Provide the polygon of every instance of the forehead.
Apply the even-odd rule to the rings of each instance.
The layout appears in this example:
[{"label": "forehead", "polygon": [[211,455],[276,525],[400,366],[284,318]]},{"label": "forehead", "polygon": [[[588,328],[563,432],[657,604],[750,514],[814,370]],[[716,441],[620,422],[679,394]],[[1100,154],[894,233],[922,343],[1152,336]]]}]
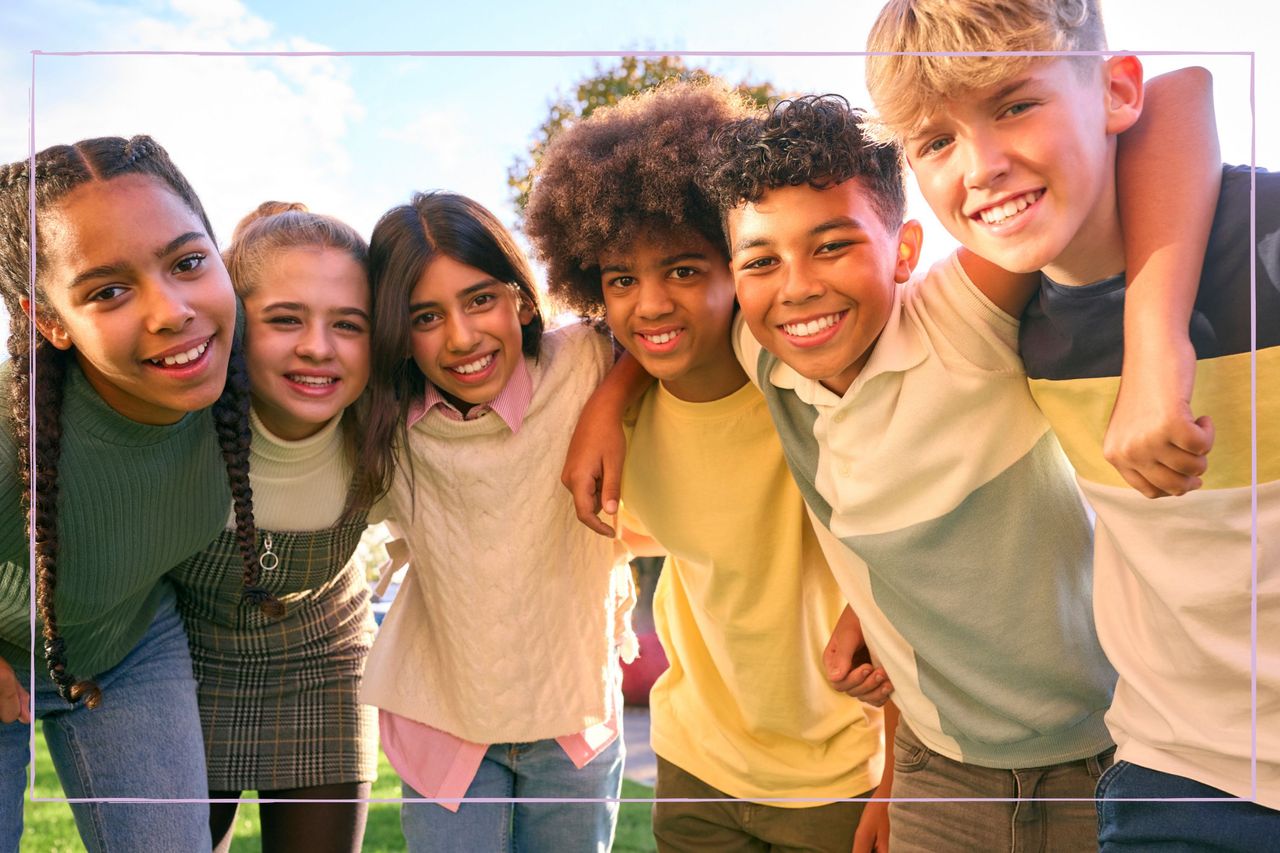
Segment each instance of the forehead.
[{"label": "forehead", "polygon": [[148,176],[128,175],[105,181],[89,181],[75,188],[40,216],[40,233],[44,250],[52,259],[61,254],[79,260],[96,262],[102,254],[123,251],[153,251],[181,234],[193,231],[204,234],[206,229],[194,211],[162,182]]},{"label": "forehead", "polygon": [[883,227],[873,205],[872,195],[859,178],[852,178],[840,183],[820,189],[806,184],[768,189],[756,202],[748,202],[730,210],[728,217],[731,245],[736,252],[744,241],[773,240],[805,236],[837,219],[848,218],[863,228]]},{"label": "forehead", "polygon": [[719,249],[692,225],[663,223],[648,225],[637,231],[634,237],[625,243],[617,243],[602,248],[597,260],[599,266],[632,265],[641,265],[684,254],[701,254],[709,256],[723,257],[723,250]]},{"label": "forehead", "polygon": [[[930,129],[970,118],[977,114],[985,115],[1008,100],[1019,96],[1051,93],[1091,94],[1094,90],[1095,71],[1101,61],[1096,57],[1070,57],[1052,56],[1037,58],[1028,63],[1021,63],[1011,66],[1011,73],[983,86],[957,87],[950,91],[921,95],[915,124],[901,132],[898,137],[908,139],[927,133]],[[999,61],[1001,57],[993,57],[992,61]]]},{"label": "forehead", "polygon": [[490,283],[499,284],[487,273],[441,253],[432,259],[424,269],[413,289],[411,299],[415,302],[443,302],[455,300],[462,291],[482,283]]},{"label": "forehead", "polygon": [[370,298],[367,276],[364,267],[345,251],[325,246],[301,246],[282,250],[275,253],[266,267],[258,287],[251,296],[261,299],[287,292],[305,297],[304,301],[311,304],[340,301],[345,304],[368,305]]}]

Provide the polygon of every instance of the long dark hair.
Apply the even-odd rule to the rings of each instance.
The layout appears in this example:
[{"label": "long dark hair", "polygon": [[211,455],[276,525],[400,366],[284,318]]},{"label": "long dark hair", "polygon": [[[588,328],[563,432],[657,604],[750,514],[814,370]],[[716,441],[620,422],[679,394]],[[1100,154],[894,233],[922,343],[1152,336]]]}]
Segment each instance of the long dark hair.
[{"label": "long dark hair", "polygon": [[[71,353],[57,349],[38,334],[32,347],[32,319],[21,303],[34,295],[31,313],[56,316],[40,285],[44,263],[39,236],[41,215],[80,185],[127,175],[148,175],[168,187],[198,216],[212,241],[214,232],[194,191],[159,144],[146,135],[131,138],[103,137],[45,149],[36,155],[34,177],[26,160],[0,167],[0,292],[10,317],[11,384],[0,392],[8,396],[7,412],[18,452],[26,508],[35,532],[36,608],[43,623],[44,655],[50,675],[64,701],[97,707],[102,694],[94,680],[77,678],[66,669],[66,641],[60,636],[54,604],[57,579],[58,538],[57,533],[58,462],[61,444],[63,385]],[[245,595],[269,608],[275,599],[257,585],[258,560],[248,472],[250,442],[248,376],[239,342],[232,347],[226,384],[212,411],[233,497],[237,538],[244,564]],[[33,418],[29,402],[31,365],[36,367],[35,449],[37,477],[31,482],[29,445]],[[30,190],[34,185],[37,240],[34,290],[30,290]]]},{"label": "long dark hair", "polygon": [[359,463],[377,497],[387,492],[393,473],[393,442],[398,426],[402,442],[407,441],[406,421],[410,403],[424,394],[426,379],[410,356],[410,322],[408,307],[411,293],[430,263],[441,255],[477,269],[517,289],[520,298],[533,312],[533,319],[522,327],[522,352],[536,360],[545,326],[530,264],[509,233],[491,212],[466,196],[446,192],[414,193],[410,203],[392,208],[379,219],[370,241],[370,277],[373,294],[374,327],[379,331],[372,342],[368,430]]}]

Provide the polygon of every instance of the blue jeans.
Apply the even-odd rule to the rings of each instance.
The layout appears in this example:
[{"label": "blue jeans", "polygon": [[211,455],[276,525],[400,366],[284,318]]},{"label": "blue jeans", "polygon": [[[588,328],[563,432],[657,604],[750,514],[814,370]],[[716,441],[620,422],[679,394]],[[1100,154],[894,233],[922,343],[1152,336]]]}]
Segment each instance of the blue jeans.
[{"label": "blue jeans", "polygon": [[[208,797],[203,740],[187,641],[172,598],[168,596],[139,644],[116,666],[96,677],[103,694],[101,706],[93,710],[61,700],[37,657],[35,714],[41,720],[48,750],[67,799],[132,798],[199,801]],[[186,853],[211,850],[207,803],[119,803],[83,802],[70,804],[81,838],[88,851],[146,851],[150,853]],[[14,850],[22,829],[23,790],[29,760],[29,727],[16,723],[0,726],[0,852]],[[21,681],[28,679],[26,671],[18,672]]]},{"label": "blue jeans", "polygon": [[[611,848],[619,803],[516,802],[512,803],[463,803],[455,814],[435,803],[402,804],[401,824],[410,852],[419,853],[450,851],[484,851],[488,853],[605,853]],[[554,739],[516,744],[491,745],[465,795],[469,798],[549,798],[562,800],[617,798],[620,794],[624,751],[621,736],[583,768],[578,770]],[[406,783],[402,790],[405,798],[422,797]]]},{"label": "blue jeans", "polygon": [[1153,770],[1121,760],[1113,765],[1100,779],[1096,790],[1100,853],[1127,853],[1134,851],[1165,853],[1248,853],[1275,849],[1280,842],[1280,812],[1255,803],[1232,800],[1225,802],[1129,802],[1128,799],[1231,798],[1230,794],[1187,778]]}]

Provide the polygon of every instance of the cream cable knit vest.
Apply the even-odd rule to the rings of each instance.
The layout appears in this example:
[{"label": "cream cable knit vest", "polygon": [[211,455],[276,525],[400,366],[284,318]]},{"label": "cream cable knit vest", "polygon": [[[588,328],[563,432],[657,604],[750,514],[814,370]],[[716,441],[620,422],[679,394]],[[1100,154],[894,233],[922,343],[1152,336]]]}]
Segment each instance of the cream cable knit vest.
[{"label": "cream cable knit vest", "polygon": [[581,408],[612,360],[609,341],[585,326],[575,325],[545,334],[538,364],[529,362],[534,394],[522,427],[516,435],[493,412],[473,421],[454,421],[432,411],[409,431],[417,500],[412,502],[402,449],[392,490],[379,506],[402,527],[412,555],[411,568],[378,635],[365,669],[361,700],[477,743],[525,742],[572,734],[606,719],[615,664],[615,630],[620,608],[629,606],[630,574],[624,562],[615,571],[613,542],[583,527],[559,478],[569,440]]}]

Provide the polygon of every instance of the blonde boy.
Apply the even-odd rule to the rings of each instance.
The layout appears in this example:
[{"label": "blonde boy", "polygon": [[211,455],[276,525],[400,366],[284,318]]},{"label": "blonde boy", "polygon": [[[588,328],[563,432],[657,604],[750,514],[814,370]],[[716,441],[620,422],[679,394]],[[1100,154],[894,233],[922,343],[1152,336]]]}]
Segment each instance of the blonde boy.
[{"label": "blonde boy", "polygon": [[[1058,435],[1096,516],[1094,607],[1099,637],[1120,678],[1106,723],[1118,745],[1117,763],[1099,783],[1100,840],[1104,849],[1267,849],[1280,830],[1280,577],[1276,576],[1280,519],[1280,399],[1273,391],[1280,367],[1280,175],[1256,173],[1257,242],[1249,241],[1250,170],[1228,167],[1172,176],[1190,186],[1190,204],[1202,194],[1212,226],[1198,287],[1156,302],[1135,289],[1125,318],[1124,243],[1117,214],[1114,133],[1107,108],[1118,101],[1142,105],[1141,69],[1134,57],[956,57],[899,55],[868,58],[868,85],[882,118],[901,142],[927,202],[954,237],[976,253],[1012,271],[1043,270],[1043,280],[1022,320],[1020,343],[1033,395]],[[1097,2],[1081,0],[893,0],[882,12],[867,44],[871,52],[1106,50]],[[1109,465],[1107,421],[1117,394],[1122,359],[1128,376],[1157,375],[1167,406],[1144,417],[1165,434],[1141,483]],[[1257,261],[1257,503],[1256,768],[1251,686],[1250,256]],[[1178,230],[1168,238],[1168,257],[1199,253],[1197,233]],[[1196,367],[1172,378],[1165,367],[1187,351],[1187,328]],[[1126,803],[1127,798],[1225,798],[1256,802]],[[1172,500],[1146,501],[1127,482],[1152,495],[1202,488]],[[1133,225],[1150,233],[1164,227],[1158,215]],[[1212,443],[1206,473],[1193,461]],[[1137,324],[1146,320],[1154,334],[1134,335]]]}]

